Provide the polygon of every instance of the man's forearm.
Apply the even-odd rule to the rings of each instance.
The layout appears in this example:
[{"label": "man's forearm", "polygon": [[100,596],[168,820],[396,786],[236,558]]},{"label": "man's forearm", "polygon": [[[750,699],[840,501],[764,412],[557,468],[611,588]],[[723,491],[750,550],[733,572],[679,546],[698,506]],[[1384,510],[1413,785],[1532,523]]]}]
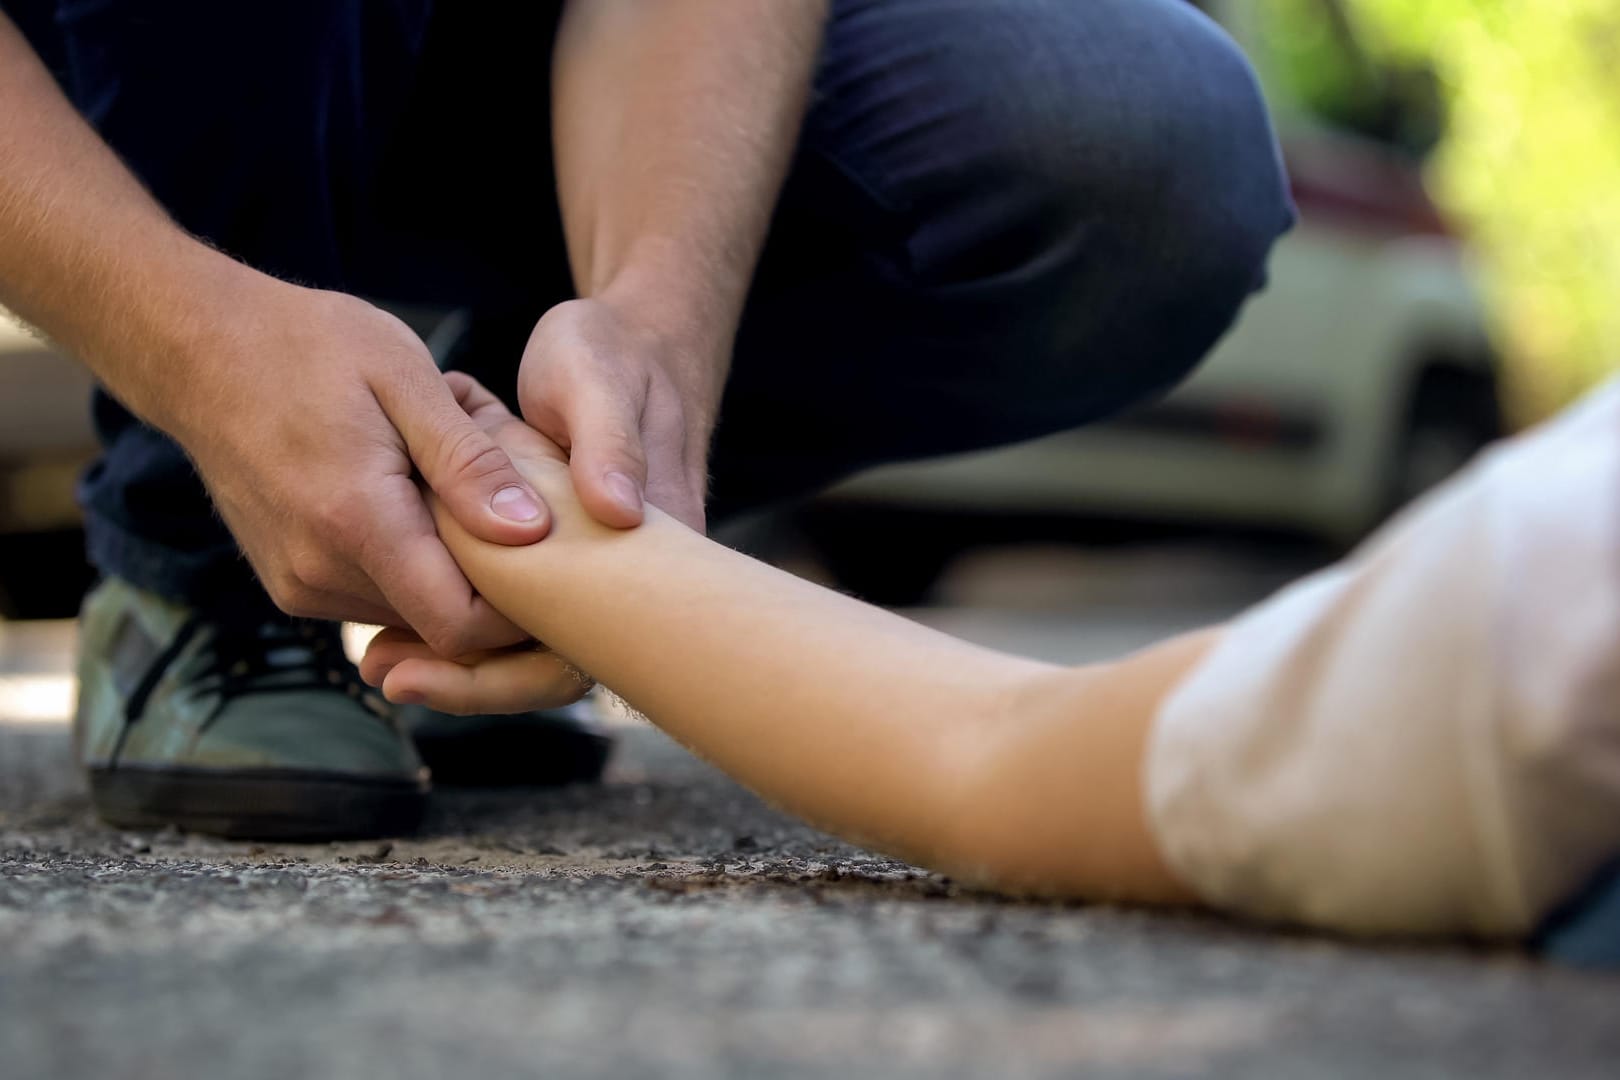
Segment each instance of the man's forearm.
[{"label": "man's forearm", "polygon": [[553,64],[554,135],[559,193],[576,285],[584,296],[621,296],[662,331],[723,363],[797,135],[826,16],[826,0],[752,0],[723,4],[698,0],[573,0],[565,12]]},{"label": "man's forearm", "polygon": [[139,413],[163,421],[162,371],[214,329],[205,325],[200,293],[230,288],[244,268],[186,234],[167,215],[67,101],[14,24],[0,14],[0,166],[0,302],[82,358],[96,374]]}]

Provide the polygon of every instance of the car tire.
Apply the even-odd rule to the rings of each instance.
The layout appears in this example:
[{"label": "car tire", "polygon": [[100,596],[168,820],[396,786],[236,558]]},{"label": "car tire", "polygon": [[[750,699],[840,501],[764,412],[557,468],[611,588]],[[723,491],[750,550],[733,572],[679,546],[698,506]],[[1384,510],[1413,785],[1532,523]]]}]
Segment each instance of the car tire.
[{"label": "car tire", "polygon": [[1496,382],[1488,376],[1449,367],[1427,371],[1415,387],[1385,485],[1385,517],[1393,513],[1464,468],[1480,450],[1504,434]]}]

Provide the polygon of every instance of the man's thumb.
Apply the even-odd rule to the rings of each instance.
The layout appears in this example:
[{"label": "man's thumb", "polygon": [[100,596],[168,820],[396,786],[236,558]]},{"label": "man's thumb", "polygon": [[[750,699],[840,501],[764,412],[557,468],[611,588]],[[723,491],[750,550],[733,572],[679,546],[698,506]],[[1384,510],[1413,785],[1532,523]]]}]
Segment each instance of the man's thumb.
[{"label": "man's thumb", "polygon": [[390,412],[390,418],[405,440],[411,457],[426,481],[462,527],[483,540],[510,545],[529,544],[542,538],[550,526],[550,516],[541,498],[521,476],[504,450],[466,414],[447,386],[404,409]]},{"label": "man's thumb", "polygon": [[607,393],[586,397],[570,424],[570,466],[576,494],[591,517],[604,524],[625,529],[640,524],[644,515],[643,503],[648,469],[639,429],[639,412],[635,402]]}]

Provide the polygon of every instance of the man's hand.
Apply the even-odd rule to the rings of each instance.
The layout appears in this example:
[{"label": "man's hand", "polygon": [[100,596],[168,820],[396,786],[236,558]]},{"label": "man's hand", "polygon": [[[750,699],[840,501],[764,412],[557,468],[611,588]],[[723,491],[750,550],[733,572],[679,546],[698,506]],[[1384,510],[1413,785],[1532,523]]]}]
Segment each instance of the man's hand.
[{"label": "man's hand", "polygon": [[[386,628],[372,639],[360,664],[361,675],[397,704],[422,704],[450,714],[511,713],[562,706],[581,698],[594,684],[559,655],[530,640],[511,648],[481,650],[446,659],[409,630]],[[464,373],[451,372],[445,377],[468,416],[528,475],[543,486],[549,473],[560,487],[573,487],[567,457],[560,447],[513,416],[495,396]],[[565,501],[558,508],[557,518],[564,523],[579,513]]]},{"label": "man's hand", "polygon": [[642,497],[701,532],[709,444],[745,299],[805,110],[810,80],[827,15],[827,0],[753,0],[725,5],[723,14],[705,0],[569,0],[563,11],[552,58],[552,133],[558,195],[574,282],[583,299],[554,307],[536,327],[523,362],[518,395],[525,420],[570,450],[575,488],[588,513],[604,524],[626,528],[640,523]]},{"label": "man's hand", "polygon": [[725,372],[724,344],[680,340],[657,331],[608,299],[579,299],[555,306],[540,320],[528,343],[519,372],[518,396],[526,422],[569,452],[573,482],[583,506],[601,523],[623,528],[641,523],[644,498],[701,533],[704,529],[707,455]]},{"label": "man's hand", "polygon": [[507,645],[526,636],[477,596],[442,545],[413,476],[413,465],[468,532],[496,543],[523,544],[542,539],[550,525],[546,508],[493,439],[474,422],[456,395],[469,381],[446,382],[420,340],[399,320],[354,297],[292,286],[260,276],[239,301],[239,325],[215,354],[180,363],[158,406],[148,401],[148,414],[188,449],[226,522],[278,606],[294,615],[410,626],[442,656]]},{"label": "man's hand", "polygon": [[0,228],[0,301],[78,355],[133,412],[174,436],[189,451],[229,526],[277,603],[292,614],[410,625],[440,653],[455,655],[521,640],[525,635],[478,598],[441,543],[412,475],[413,463],[468,532],[494,542],[523,545],[540,539],[549,527],[546,510],[493,441],[467,414],[418,339],[399,321],[352,297],[291,286],[244,267],[180,231],[72,108],[16,28],[0,13],[0,18]]}]

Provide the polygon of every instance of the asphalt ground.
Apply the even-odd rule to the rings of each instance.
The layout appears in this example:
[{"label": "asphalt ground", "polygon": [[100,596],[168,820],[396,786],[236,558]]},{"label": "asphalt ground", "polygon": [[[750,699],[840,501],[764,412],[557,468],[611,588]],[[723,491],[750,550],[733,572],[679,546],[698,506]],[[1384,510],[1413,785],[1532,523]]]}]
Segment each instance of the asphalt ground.
[{"label": "asphalt ground", "polygon": [[[1008,902],[841,843],[775,812],[649,728],[628,722],[606,785],[546,791],[441,791],[422,835],[389,843],[266,845],[109,829],[95,822],[70,761],[64,697],[72,638],[69,624],[0,625],[0,1078],[129,1077],[801,1077],[1239,1076],[1244,1077],[1614,1077],[1620,1058],[1620,978],[1561,970],[1512,951],[1390,942],[1369,944],[1263,930],[1200,913]],[[1155,570],[1151,589],[1120,589],[1113,573],[1087,587],[1085,605],[1041,589],[1043,608],[933,611],[931,621],[995,645],[1077,658],[1106,654],[1219,614],[1264,586],[1253,577],[1237,587]]]}]

